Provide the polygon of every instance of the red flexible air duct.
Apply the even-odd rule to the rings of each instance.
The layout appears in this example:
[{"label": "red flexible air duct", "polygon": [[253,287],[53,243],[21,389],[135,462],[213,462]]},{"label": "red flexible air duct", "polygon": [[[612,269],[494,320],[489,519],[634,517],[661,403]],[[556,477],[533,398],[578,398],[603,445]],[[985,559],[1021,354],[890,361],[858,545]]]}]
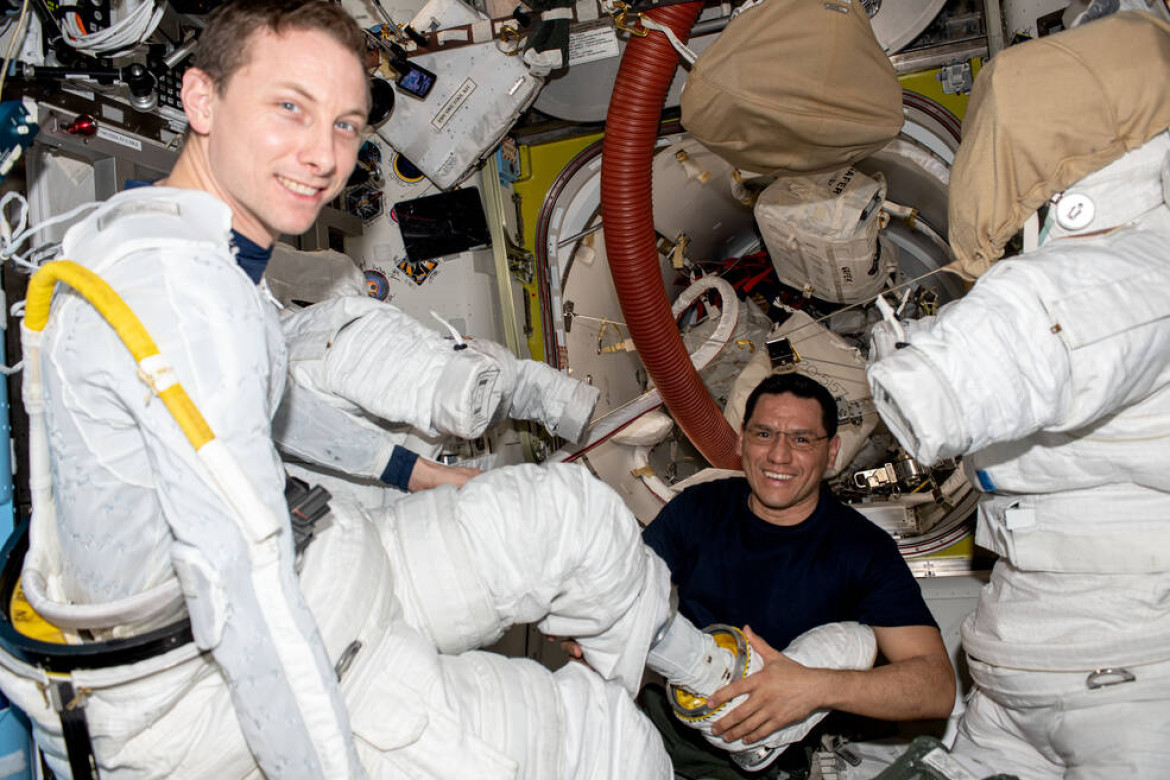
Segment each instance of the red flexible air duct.
[{"label": "red flexible air duct", "polygon": [[[652,161],[663,104],[679,58],[664,33],[652,32],[645,38],[632,37],[627,43],[611,99],[606,122],[601,175],[601,206],[608,260],[625,321],[644,365],[677,423],[707,461],[716,467],[738,469],[740,461],[735,435],[696,372],[680,336],[661,280],[652,207]],[[697,1],[655,9],[646,14],[660,24],[670,27],[680,40],[686,41],[703,4]]]}]

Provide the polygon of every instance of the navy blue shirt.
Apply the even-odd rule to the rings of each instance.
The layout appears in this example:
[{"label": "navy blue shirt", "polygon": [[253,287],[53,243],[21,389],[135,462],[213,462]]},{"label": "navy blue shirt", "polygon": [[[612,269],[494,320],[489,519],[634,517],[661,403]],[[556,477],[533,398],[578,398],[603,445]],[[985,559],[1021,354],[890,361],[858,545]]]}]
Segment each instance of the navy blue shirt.
[{"label": "navy blue shirt", "polygon": [[236,260],[238,265],[249,277],[254,284],[259,284],[273,253],[273,247],[262,247],[249,239],[234,229],[231,230],[232,242],[236,249]]},{"label": "navy blue shirt", "polygon": [[890,535],[856,511],[844,505],[824,486],[813,515],[795,526],[776,526],[756,516],[748,507],[749,487],[745,478],[737,477],[692,486],[668,503],[643,533],[643,540],[667,562],[678,590],[680,612],[701,628],[712,623],[748,625],[778,651],[808,629],[831,622],[852,621],[879,627],[922,625],[937,626],[922,597],[920,589]]}]

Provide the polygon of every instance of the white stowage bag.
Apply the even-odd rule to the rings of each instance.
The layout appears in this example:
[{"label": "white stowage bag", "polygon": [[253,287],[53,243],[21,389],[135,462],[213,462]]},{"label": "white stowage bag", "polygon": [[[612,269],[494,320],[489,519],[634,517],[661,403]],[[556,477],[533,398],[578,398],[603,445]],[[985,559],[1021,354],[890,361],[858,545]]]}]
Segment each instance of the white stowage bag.
[{"label": "white stowage bag", "polygon": [[828,301],[848,304],[869,301],[884,288],[891,272],[897,268],[896,251],[890,243],[879,240],[879,216],[886,191],[884,177],[878,173],[872,178],[850,166],[830,173],[779,178],[760,194],[754,209],[756,219],[780,281],[799,290],[809,289],[815,297]]},{"label": "white stowage bag", "polygon": [[[536,98],[544,81],[530,72],[521,57],[507,56],[490,37],[491,29],[487,17],[459,0],[447,0],[441,3],[430,2],[410,22],[419,30],[441,30],[467,23],[470,18],[487,27],[487,41],[412,57],[411,62],[433,72],[436,77],[434,87],[423,100],[399,91],[390,118],[375,131],[386,142],[412,162],[439,189],[450,189],[468,176],[495,148],[520,115]],[[460,29],[462,40],[468,40],[469,32]]]}]

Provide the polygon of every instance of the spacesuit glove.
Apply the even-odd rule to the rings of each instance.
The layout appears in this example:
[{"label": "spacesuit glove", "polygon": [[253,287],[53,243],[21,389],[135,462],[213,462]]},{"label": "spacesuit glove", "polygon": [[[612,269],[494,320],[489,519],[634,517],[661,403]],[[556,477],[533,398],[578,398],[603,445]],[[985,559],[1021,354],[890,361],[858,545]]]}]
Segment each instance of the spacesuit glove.
[{"label": "spacesuit glove", "polygon": [[500,369],[501,385],[504,390],[500,409],[493,419],[493,423],[501,421],[504,416],[519,420],[531,420],[541,423],[549,432],[573,442],[579,441],[585,433],[600,395],[599,390],[539,361],[518,359],[502,345],[486,340],[468,341],[473,349],[495,360]]},{"label": "spacesuit glove", "polygon": [[[828,714],[828,710],[818,710],[803,720],[780,729],[761,741],[749,744],[741,740],[728,741],[711,733],[712,726],[747,699],[746,695],[739,696],[717,708],[711,708],[704,699],[693,697],[671,685],[669,698],[675,713],[682,721],[699,730],[710,744],[730,753],[733,761],[746,771],[760,771],[772,763],[790,744],[800,741]],[[861,670],[871,668],[876,657],[877,647],[872,629],[858,622],[840,622],[816,627],[798,636],[782,651],[783,655],[807,667],[816,668]],[[734,642],[737,659],[744,658],[742,664],[737,663],[735,679],[748,676],[763,668],[763,662],[739,629],[716,625],[708,628],[724,646]]]},{"label": "spacesuit glove", "polygon": [[699,630],[688,618],[676,613],[659,633],[649,651],[646,662],[647,667],[663,676],[669,683],[697,696],[707,697],[732,681],[737,658],[734,650],[720,645],[711,632]]}]

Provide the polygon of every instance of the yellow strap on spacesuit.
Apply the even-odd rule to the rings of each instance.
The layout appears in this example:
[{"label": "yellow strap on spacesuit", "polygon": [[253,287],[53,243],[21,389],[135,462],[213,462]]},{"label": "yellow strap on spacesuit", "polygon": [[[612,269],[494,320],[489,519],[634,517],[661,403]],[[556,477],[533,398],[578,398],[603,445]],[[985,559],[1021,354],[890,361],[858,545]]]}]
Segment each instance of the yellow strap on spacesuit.
[{"label": "yellow strap on spacesuit", "polygon": [[114,329],[140,367],[140,375],[162,400],[194,448],[198,450],[216,437],[182,386],[176,381],[162,388],[151,378],[172,370],[167,364],[161,372],[158,366],[160,351],[145,328],[130,308],[108,284],[92,271],[72,261],[60,260],[45,264],[31,278],[27,289],[24,325],[32,331],[42,331],[48,323],[53,292],[58,282],[66,284],[84,297]]}]

